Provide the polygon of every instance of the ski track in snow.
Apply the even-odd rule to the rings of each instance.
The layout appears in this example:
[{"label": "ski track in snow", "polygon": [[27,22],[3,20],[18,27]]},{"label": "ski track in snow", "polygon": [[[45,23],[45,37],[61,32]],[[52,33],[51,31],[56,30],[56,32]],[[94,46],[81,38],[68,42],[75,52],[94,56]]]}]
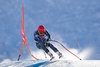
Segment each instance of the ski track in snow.
[{"label": "ski track in snow", "polygon": [[39,61],[35,60],[31,60],[19,61],[12,61],[8,59],[6,60],[5,60],[0,63],[0,67],[100,67],[100,60],[80,60],[82,61],[78,60],[80,61],[76,60],[72,61],[73,60],[54,60],[50,61],[46,60],[37,60]]}]

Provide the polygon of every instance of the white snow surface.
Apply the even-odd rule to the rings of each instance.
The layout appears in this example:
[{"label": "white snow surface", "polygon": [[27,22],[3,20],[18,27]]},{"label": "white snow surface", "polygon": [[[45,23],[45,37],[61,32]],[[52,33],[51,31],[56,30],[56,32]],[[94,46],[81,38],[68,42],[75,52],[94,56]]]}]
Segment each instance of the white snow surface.
[{"label": "white snow surface", "polygon": [[[54,60],[50,61],[46,60],[37,60],[39,61],[35,60],[26,60],[16,61],[12,61],[8,59],[5,60],[1,62],[0,63],[0,67],[96,67],[100,67],[100,60],[73,60],[75,61],[69,60]],[[39,65],[39,63],[40,63],[40,64]],[[41,63],[42,63],[42,64],[41,65]],[[34,65],[35,65],[36,66],[34,66]]]}]

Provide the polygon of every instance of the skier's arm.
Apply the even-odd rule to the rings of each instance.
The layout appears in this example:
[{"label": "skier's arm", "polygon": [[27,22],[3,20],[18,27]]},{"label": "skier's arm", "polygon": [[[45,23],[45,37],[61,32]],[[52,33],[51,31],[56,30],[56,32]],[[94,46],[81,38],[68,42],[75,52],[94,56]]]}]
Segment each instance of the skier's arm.
[{"label": "skier's arm", "polygon": [[41,42],[41,39],[37,33],[34,33],[34,37],[35,41]]},{"label": "skier's arm", "polygon": [[46,31],[47,39],[48,42],[51,38],[50,37],[50,33],[49,35],[48,31]]}]

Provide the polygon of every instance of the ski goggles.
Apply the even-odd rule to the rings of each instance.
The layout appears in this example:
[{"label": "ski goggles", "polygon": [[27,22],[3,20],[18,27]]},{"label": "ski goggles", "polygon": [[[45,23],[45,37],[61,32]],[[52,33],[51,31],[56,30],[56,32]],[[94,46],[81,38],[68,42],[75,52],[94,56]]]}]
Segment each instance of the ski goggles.
[{"label": "ski goggles", "polygon": [[40,31],[38,32],[40,36],[41,35],[42,35],[46,32],[44,31]]}]

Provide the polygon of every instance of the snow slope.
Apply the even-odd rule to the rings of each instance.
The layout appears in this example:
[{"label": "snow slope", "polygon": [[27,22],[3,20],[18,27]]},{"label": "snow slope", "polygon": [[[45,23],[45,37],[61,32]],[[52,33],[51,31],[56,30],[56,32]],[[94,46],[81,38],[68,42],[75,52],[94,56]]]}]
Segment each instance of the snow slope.
[{"label": "snow slope", "polygon": [[54,60],[50,61],[44,60],[38,60],[40,61],[33,60],[19,61],[12,61],[8,59],[4,60],[4,61],[0,63],[0,67],[100,67],[100,61],[98,60],[84,60],[80,61],[79,59],[79,61],[77,60],[78,61],[66,60]]}]

